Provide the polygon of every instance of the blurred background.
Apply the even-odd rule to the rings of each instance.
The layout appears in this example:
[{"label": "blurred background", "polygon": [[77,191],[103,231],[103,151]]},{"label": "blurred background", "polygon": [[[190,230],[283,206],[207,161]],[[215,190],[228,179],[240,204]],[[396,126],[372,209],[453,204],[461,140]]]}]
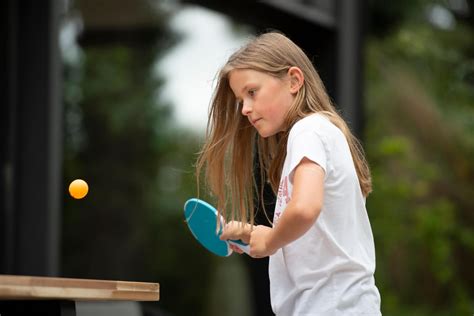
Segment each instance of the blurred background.
[{"label": "blurred background", "polygon": [[[314,63],[336,105],[364,145],[373,176],[374,190],[366,202],[375,240],[377,260],[376,282],[381,294],[383,315],[470,315],[474,313],[474,81],[474,0],[333,1],[315,0],[284,1],[150,0],[47,0],[43,1],[9,0],[2,4],[3,25],[6,31],[2,47],[3,100],[0,115],[0,273],[157,282],[161,284],[161,301],[141,304],[143,315],[270,315],[266,260],[250,260],[244,256],[215,257],[199,246],[188,231],[182,216],[183,202],[197,194],[193,167],[205,135],[208,107],[217,70],[249,36],[270,29],[281,30],[302,47]],[[72,200],[67,191],[69,183],[78,177],[88,181],[90,192],[83,200]],[[267,202],[272,204],[272,195],[268,193]]]}]

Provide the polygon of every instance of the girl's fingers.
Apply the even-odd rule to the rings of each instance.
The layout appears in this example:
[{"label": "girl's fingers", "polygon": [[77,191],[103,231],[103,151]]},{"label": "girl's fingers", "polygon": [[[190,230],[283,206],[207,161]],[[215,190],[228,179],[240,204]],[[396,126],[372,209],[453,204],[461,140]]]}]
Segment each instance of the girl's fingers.
[{"label": "girl's fingers", "polygon": [[241,225],[239,225],[239,222],[231,221],[224,226],[223,231],[220,237],[221,240],[234,239],[240,239],[241,231]]},{"label": "girl's fingers", "polygon": [[239,254],[242,254],[243,252],[241,249],[233,245],[230,245],[230,248],[235,252]]}]

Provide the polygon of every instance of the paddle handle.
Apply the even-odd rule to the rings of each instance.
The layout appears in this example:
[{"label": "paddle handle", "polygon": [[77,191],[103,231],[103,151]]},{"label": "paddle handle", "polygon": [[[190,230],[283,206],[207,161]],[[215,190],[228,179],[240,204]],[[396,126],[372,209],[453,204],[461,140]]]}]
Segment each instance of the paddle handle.
[{"label": "paddle handle", "polygon": [[240,240],[228,240],[228,243],[233,245],[237,247],[247,254],[247,256],[250,252],[250,246],[242,241]]}]

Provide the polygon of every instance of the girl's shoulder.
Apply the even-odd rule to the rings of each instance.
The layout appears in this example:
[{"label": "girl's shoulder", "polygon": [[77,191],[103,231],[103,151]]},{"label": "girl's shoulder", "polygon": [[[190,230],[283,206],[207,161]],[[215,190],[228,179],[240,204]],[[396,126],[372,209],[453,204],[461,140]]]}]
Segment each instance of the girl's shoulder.
[{"label": "girl's shoulder", "polygon": [[289,133],[289,137],[293,137],[301,133],[306,132],[316,132],[319,136],[326,135],[336,133],[340,131],[330,120],[327,116],[321,113],[315,113],[307,116],[301,119],[294,124]]}]

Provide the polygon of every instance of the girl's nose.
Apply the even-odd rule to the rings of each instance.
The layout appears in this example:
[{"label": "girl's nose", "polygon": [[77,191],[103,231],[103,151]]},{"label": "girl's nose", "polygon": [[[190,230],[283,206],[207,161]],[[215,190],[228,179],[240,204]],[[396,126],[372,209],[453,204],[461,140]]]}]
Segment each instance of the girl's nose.
[{"label": "girl's nose", "polygon": [[243,102],[242,110],[242,114],[245,116],[247,116],[251,113],[252,109],[249,103],[247,102]]}]

